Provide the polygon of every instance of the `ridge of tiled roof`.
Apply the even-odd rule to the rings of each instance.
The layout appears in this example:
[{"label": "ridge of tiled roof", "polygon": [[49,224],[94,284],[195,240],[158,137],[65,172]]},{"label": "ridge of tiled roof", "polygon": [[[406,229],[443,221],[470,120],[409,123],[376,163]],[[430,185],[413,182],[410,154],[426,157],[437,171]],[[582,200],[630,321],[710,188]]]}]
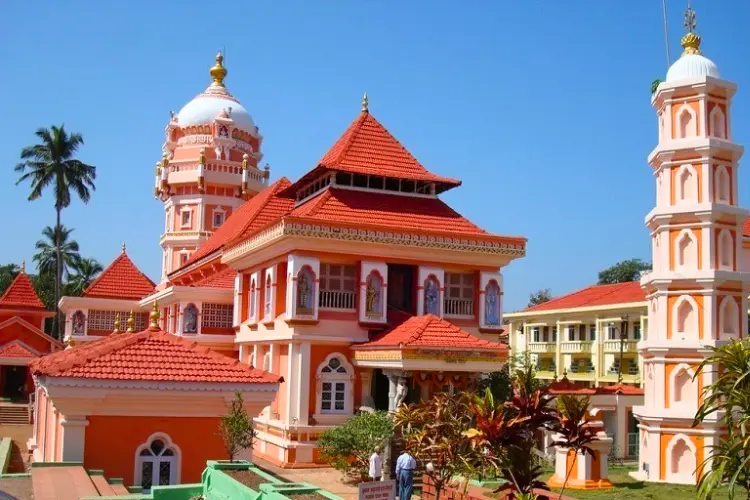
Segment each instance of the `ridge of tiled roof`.
[{"label": "ridge of tiled roof", "polygon": [[222,288],[227,289],[233,289],[236,275],[238,270],[228,267],[227,268],[191,284],[191,286],[196,287]]},{"label": "ridge of tiled roof", "polygon": [[45,310],[46,308],[36,292],[28,275],[24,271],[20,271],[5,291],[0,298],[0,309],[5,308],[19,308],[38,309]]},{"label": "ridge of tiled roof", "polygon": [[61,351],[33,360],[30,364],[31,372],[36,375],[85,379],[135,381],[154,381],[184,383],[277,383],[281,381],[281,377],[257,369],[178,336],[164,332],[155,327],[139,332],[113,334],[105,338]]},{"label": "ridge of tiled roof", "polygon": [[280,192],[289,187],[291,183],[286,177],[282,177],[243,204],[229,216],[225,222],[193,253],[185,264],[171,274],[175,273],[221,248],[228,243],[271,222],[290,210],[293,206],[295,200],[284,196],[280,196]]},{"label": "ridge of tiled roof", "polygon": [[590,286],[562,296],[554,298],[546,302],[527,308],[522,312],[537,311],[542,311],[611,305],[646,301],[646,292],[641,288],[639,280],[622,283]]},{"label": "ridge of tiled roof", "polygon": [[447,188],[454,187],[461,184],[460,180],[433,174],[417,161],[411,153],[368,111],[362,111],[327,152],[323,156],[316,167],[302,177],[295,185],[303,184],[316,176],[323,170],[332,170],[367,175],[373,175],[418,181],[433,182],[440,184]]},{"label": "ridge of tiled roof", "polygon": [[352,346],[353,349],[382,348],[396,347],[401,348],[437,348],[445,350],[479,350],[507,351],[508,347],[504,344],[479,338],[472,335],[446,320],[431,314],[421,316],[414,316],[399,325],[385,331],[376,336],[373,340]]},{"label": "ridge of tiled roof", "polygon": [[21,358],[35,358],[41,355],[19,340],[15,340],[0,346],[0,357]]},{"label": "ridge of tiled roof", "polygon": [[137,267],[124,251],[87,287],[83,294],[84,297],[95,298],[105,298],[129,300],[137,300],[153,293],[155,283],[142,272]]},{"label": "ridge of tiled roof", "polygon": [[24,328],[39,336],[53,345],[60,347],[64,345],[59,341],[52,337],[36,326],[19,316],[13,316],[1,322],[0,323],[0,330],[1,330],[12,324],[17,323],[21,325]]}]

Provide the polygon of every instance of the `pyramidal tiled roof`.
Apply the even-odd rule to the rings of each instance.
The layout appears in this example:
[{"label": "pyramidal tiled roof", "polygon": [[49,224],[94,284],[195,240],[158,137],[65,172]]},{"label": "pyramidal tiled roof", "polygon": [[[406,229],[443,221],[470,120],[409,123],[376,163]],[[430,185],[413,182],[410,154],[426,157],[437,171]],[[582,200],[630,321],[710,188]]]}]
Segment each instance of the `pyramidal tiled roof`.
[{"label": "pyramidal tiled roof", "polygon": [[277,383],[281,381],[281,377],[257,369],[175,335],[166,333],[155,327],[141,332],[113,334],[100,340],[87,343],[39,358],[30,364],[31,372],[36,375],[107,380],[133,380],[194,383]]},{"label": "pyramidal tiled roof", "polygon": [[371,341],[353,346],[355,350],[361,348],[388,348],[392,347],[423,348],[437,348],[445,350],[470,350],[474,349],[504,351],[508,350],[507,345],[497,342],[482,339],[472,335],[446,320],[431,314],[420,316],[414,316],[399,325],[380,334]]},{"label": "pyramidal tiled roof", "polygon": [[554,298],[546,302],[525,309],[524,312],[529,311],[542,311],[621,304],[635,302],[646,302],[646,296],[645,291],[641,288],[639,280],[614,284],[600,285],[591,286],[566,295]]},{"label": "pyramidal tiled roof", "polygon": [[124,251],[98,276],[83,293],[83,297],[98,298],[108,298],[128,300],[137,300],[153,292],[155,285],[146,275],[142,273]]},{"label": "pyramidal tiled roof", "polygon": [[45,307],[35,290],[29,277],[23,270],[19,273],[0,298],[0,309],[5,308],[19,308],[40,309],[44,311]]},{"label": "pyramidal tiled roof", "polygon": [[39,354],[33,351],[27,346],[21,342],[16,340],[8,343],[0,347],[0,357],[21,358],[35,358],[39,356]]}]

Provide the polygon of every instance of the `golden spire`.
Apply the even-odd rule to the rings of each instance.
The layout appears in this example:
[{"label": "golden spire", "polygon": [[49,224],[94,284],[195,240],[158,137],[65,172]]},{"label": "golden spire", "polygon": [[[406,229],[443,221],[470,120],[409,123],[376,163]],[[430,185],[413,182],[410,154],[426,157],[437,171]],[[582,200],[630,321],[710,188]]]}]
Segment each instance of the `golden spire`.
[{"label": "golden spire", "polygon": [[162,156],[161,165],[161,166],[165,168],[167,167],[169,163],[168,155],[165,151]]},{"label": "golden spire", "polygon": [[149,316],[150,321],[149,326],[150,329],[159,329],[159,323],[160,315],[159,310],[158,303],[155,299],[152,310]]},{"label": "golden spire", "polygon": [[685,21],[684,26],[688,32],[681,38],[681,44],[684,50],[682,55],[701,54],[700,48],[701,37],[695,33],[696,23],[696,15],[689,4],[685,14]]},{"label": "golden spire", "polygon": [[114,329],[112,333],[115,334],[120,333],[121,321],[120,317],[120,313],[119,312],[115,314]]},{"label": "golden spire", "polygon": [[66,341],[66,345],[70,348],[74,347],[75,345],[75,341],[72,336],[69,336]]},{"label": "golden spire", "polygon": [[205,151],[205,147],[200,148],[199,161],[200,164],[205,165],[206,161]]},{"label": "golden spire", "polygon": [[245,170],[247,170],[248,166],[248,162],[249,156],[247,153],[244,153],[243,156],[242,164],[242,168]]},{"label": "golden spire", "polygon": [[363,96],[362,103],[362,107],[361,111],[367,113],[369,112],[369,101],[368,96],[366,91]]},{"label": "golden spire", "polygon": [[212,76],[213,80],[212,86],[219,86],[224,87],[223,81],[228,73],[226,69],[223,65],[223,61],[224,57],[220,51],[216,56],[216,63],[210,70],[210,75]]},{"label": "golden spire", "polygon": [[127,327],[126,331],[129,332],[134,332],[135,330],[135,318],[134,311],[131,309],[126,323]]},{"label": "golden spire", "polygon": [[25,259],[23,259],[20,268],[20,272],[23,273],[27,272],[26,271],[26,266]]}]

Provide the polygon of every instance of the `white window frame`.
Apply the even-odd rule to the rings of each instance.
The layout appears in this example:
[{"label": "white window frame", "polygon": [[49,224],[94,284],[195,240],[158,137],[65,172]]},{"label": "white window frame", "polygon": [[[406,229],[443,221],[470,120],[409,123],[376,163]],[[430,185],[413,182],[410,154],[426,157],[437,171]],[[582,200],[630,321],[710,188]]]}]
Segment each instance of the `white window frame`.
[{"label": "white window frame", "polygon": [[178,252],[179,256],[179,266],[177,267],[180,267],[186,264],[189,259],[191,253],[187,250],[181,250]]},{"label": "white window frame", "polygon": [[[355,373],[354,368],[349,362],[344,354],[335,352],[328,355],[318,366],[316,372],[316,413],[314,416],[315,420],[323,424],[341,422],[343,422],[353,414],[353,385]],[[340,383],[344,384],[344,410],[335,410],[335,385],[331,393],[331,398],[332,408],[329,410],[323,410],[322,406],[323,400],[323,383],[329,383],[333,384]],[[335,357],[340,361],[340,367],[345,367],[346,373],[327,373],[323,371]]]},{"label": "white window frame", "polygon": [[[226,220],[226,211],[222,207],[218,207],[213,210],[212,215],[212,228],[216,229],[223,225]],[[221,220],[219,224],[216,224],[216,217],[221,216]]]},{"label": "white window frame", "polygon": [[[136,448],[134,460],[134,484],[138,486],[142,484],[142,465],[144,461],[152,461],[154,464],[152,472],[158,480],[159,463],[165,461],[170,462],[170,485],[180,484],[180,475],[182,454],[180,448],[176,445],[167,433],[157,432],[150,435],[147,440]],[[148,460],[148,457],[141,457],[140,453],[146,449],[150,449],[151,444],[157,439],[163,441],[166,449],[172,449],[174,454],[170,457],[164,457],[160,455],[157,460]],[[158,481],[152,482],[152,486],[158,485]]]},{"label": "white window frame", "polygon": [[[445,287],[443,295],[443,301],[446,302],[451,299],[464,300],[471,300],[471,314],[450,314],[444,313],[444,316],[459,317],[473,318],[476,304],[477,290],[477,280],[476,273],[472,272],[446,272],[444,277]],[[464,284],[464,276],[471,276],[472,279],[470,284]],[[451,283],[451,278],[459,275],[459,284]],[[450,291],[458,289],[458,297],[453,297]],[[470,292],[470,298],[466,299],[463,294],[466,289]],[[449,310],[444,304],[444,311]],[[498,284],[498,291],[500,290]]]},{"label": "white window frame", "polygon": [[[180,209],[180,227],[183,229],[188,228],[188,229],[192,227],[192,210],[188,207],[184,207]],[[185,221],[185,214],[187,214],[187,221]]]},{"label": "white window frame", "polygon": [[[320,269],[319,284],[318,288],[320,296],[320,309],[349,310],[355,310],[356,306],[357,278],[357,267],[353,264],[329,263],[320,263]],[[323,296],[325,292],[344,293],[351,294],[351,307],[324,307],[324,303]],[[331,279],[340,280],[340,285],[338,289],[331,288],[329,285]],[[330,273],[332,266],[340,266],[340,274],[334,275]],[[348,277],[345,272],[345,268],[351,268],[355,273]],[[350,291],[346,289],[345,283],[351,283]]]},{"label": "white window frame", "polygon": [[532,338],[531,342],[537,343],[542,341],[541,332],[541,328],[537,326],[535,327],[531,327],[530,332],[531,338]]}]

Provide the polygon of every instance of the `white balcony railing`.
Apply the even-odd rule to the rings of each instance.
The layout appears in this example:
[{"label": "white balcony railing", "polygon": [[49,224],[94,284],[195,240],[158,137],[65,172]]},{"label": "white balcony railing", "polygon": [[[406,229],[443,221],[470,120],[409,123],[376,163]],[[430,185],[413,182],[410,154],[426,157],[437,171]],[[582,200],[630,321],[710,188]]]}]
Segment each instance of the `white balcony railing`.
[{"label": "white balcony railing", "polygon": [[556,348],[556,343],[538,342],[529,343],[529,349],[528,347],[529,352],[534,353],[554,353]]},{"label": "white balcony railing", "polygon": [[[621,346],[621,340],[605,340],[603,346],[604,352],[611,353],[619,353]],[[633,353],[637,352],[637,341],[633,340],[626,340],[623,344],[623,353]]]},{"label": "white balcony railing", "polygon": [[332,291],[320,290],[320,298],[319,307],[322,309],[355,309],[355,292],[339,291]]},{"label": "white balcony railing", "polygon": [[586,353],[590,353],[592,349],[592,342],[588,341],[565,341],[561,343],[561,352],[567,354]]},{"label": "white balcony railing", "polygon": [[444,316],[474,316],[474,299],[464,299],[446,298],[444,301]]}]

